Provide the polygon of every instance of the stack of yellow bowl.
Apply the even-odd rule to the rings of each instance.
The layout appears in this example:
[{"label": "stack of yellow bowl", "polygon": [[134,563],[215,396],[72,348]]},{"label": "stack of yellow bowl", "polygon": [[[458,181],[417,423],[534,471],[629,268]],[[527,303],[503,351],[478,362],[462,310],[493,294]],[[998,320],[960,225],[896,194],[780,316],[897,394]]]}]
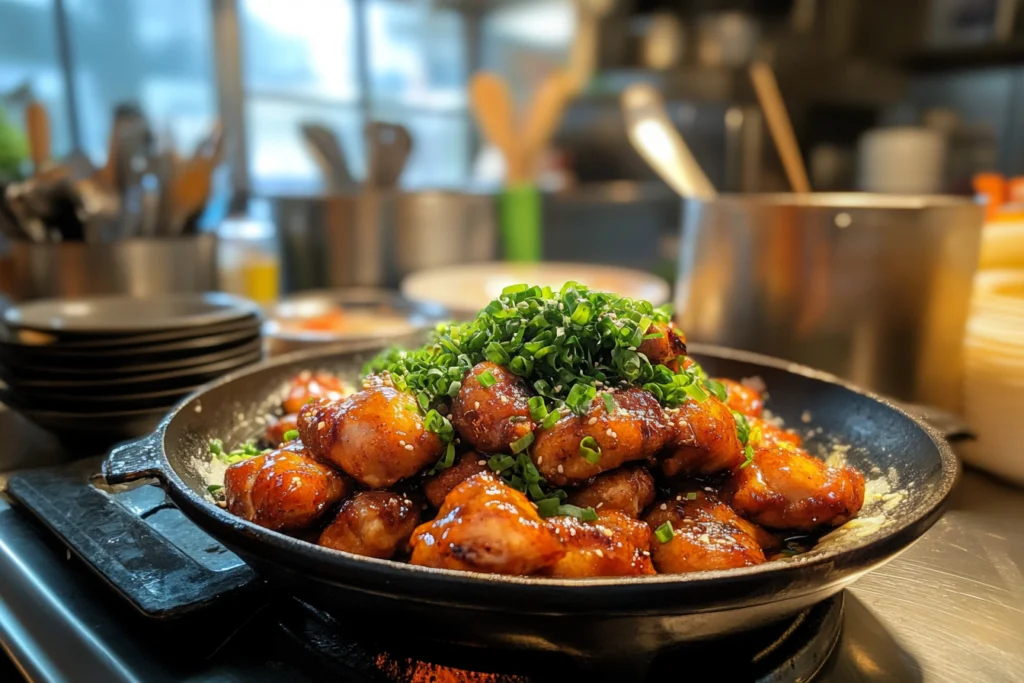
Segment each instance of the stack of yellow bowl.
[{"label": "stack of yellow bowl", "polygon": [[976,278],[965,338],[964,358],[965,370],[964,400],[965,416],[979,438],[975,441],[964,445],[961,454],[967,462],[1024,485],[1024,453],[1021,449],[1020,421],[1024,411],[1024,269],[981,270]]}]

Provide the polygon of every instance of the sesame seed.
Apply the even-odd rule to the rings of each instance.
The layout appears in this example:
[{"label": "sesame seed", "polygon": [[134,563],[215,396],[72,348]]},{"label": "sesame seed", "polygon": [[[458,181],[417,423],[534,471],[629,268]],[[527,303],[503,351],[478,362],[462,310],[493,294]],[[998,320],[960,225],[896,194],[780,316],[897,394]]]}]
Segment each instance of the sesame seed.
[{"label": "sesame seed", "polygon": [[408,444],[403,448],[408,451],[412,451],[414,450],[414,446],[412,444]]},{"label": "sesame seed", "polygon": [[564,469],[562,464],[559,464],[557,468],[558,473],[564,473]]},{"label": "sesame seed", "polygon": [[537,463],[535,464],[539,465],[542,464],[543,460],[543,456],[538,456]]},{"label": "sesame seed", "polygon": [[663,503],[660,505],[660,509],[664,511],[667,510],[667,504]]},{"label": "sesame seed", "polygon": [[642,554],[647,557],[650,557],[651,553],[650,552],[645,550],[646,551],[642,551]]},{"label": "sesame seed", "polygon": [[617,434],[613,429],[609,428],[606,431],[606,435],[612,438],[617,438]]},{"label": "sesame seed", "polygon": [[602,526],[601,531],[606,537],[611,537],[614,535],[613,534],[612,530]]},{"label": "sesame seed", "polygon": [[320,421],[317,426],[318,431],[322,431],[326,429],[326,425],[325,421]]},{"label": "sesame seed", "polygon": [[405,446],[406,445],[406,441],[404,440],[400,440],[399,443],[401,446]]},{"label": "sesame seed", "polygon": [[200,404],[196,404],[195,409],[194,409],[196,413],[201,413],[202,411],[202,405]]},{"label": "sesame seed", "polygon": [[598,504],[595,509],[599,509],[603,506],[604,502],[603,501],[599,503]]},{"label": "sesame seed", "polygon": [[556,387],[554,389],[555,392],[560,392],[562,389],[562,385],[560,384],[558,385],[556,385]]},{"label": "sesame seed", "polygon": [[480,460],[476,462],[478,463],[477,464],[481,466],[485,466],[486,464],[486,460]]},{"label": "sesame seed", "polygon": [[588,421],[589,426],[590,425],[592,425],[596,424],[597,420],[597,418],[595,417],[591,417]]},{"label": "sesame seed", "polygon": [[598,557],[603,558],[603,553],[601,549],[597,549],[596,548],[595,553]]},{"label": "sesame seed", "polygon": [[575,537],[576,535],[576,529],[572,527],[570,527],[569,532],[571,536]]},{"label": "sesame seed", "polygon": [[706,544],[710,543],[710,539],[709,534],[705,533],[700,536],[698,540],[702,543]]},{"label": "sesame seed", "polygon": [[237,416],[238,421],[244,421],[245,419],[245,414],[241,412],[239,412]]},{"label": "sesame seed", "polygon": [[479,401],[475,401],[474,403],[474,407],[475,409],[479,409],[480,408],[480,404]]},{"label": "sesame seed", "polygon": [[682,496],[681,495],[677,495],[676,497],[676,501],[680,501],[682,500]]}]

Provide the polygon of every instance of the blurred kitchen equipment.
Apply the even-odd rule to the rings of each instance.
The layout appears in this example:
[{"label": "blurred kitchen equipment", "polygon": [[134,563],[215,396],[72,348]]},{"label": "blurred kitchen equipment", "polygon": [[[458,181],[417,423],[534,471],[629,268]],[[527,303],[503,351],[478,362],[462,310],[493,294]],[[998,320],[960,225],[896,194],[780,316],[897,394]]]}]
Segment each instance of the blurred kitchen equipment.
[{"label": "blurred kitchen equipment", "polygon": [[41,175],[51,162],[51,140],[49,118],[46,109],[40,102],[33,100],[27,105],[25,113],[26,123],[26,131],[28,139],[30,157],[33,165],[33,173],[37,176]]},{"label": "blurred kitchen equipment", "polygon": [[668,301],[669,289],[666,281],[647,273],[630,269],[579,263],[514,263],[499,263],[459,265],[418,272],[403,278],[400,291],[406,298],[417,302],[438,304],[447,308],[456,319],[471,319],[509,285],[526,283],[560,289],[567,281],[575,281],[598,291],[613,292],[626,297],[649,300],[655,307]]},{"label": "blurred kitchen equipment", "polygon": [[508,84],[503,78],[495,74],[484,72],[477,72],[470,80],[470,103],[477,124],[486,139],[500,150],[505,159],[506,171],[506,183],[512,184],[525,181],[525,171],[520,166],[519,141],[516,134],[515,109]]},{"label": "blurred kitchen equipment", "polygon": [[170,206],[166,209],[169,215],[164,229],[171,235],[179,235],[184,233],[188,223],[197,219],[205,205],[212,187],[212,174],[220,162],[223,151],[224,138],[222,128],[217,121],[207,137],[197,147],[192,157],[184,161],[174,172],[174,176],[167,180],[170,184],[169,196]]},{"label": "blurred kitchen equipment", "polygon": [[335,132],[324,125],[306,122],[300,125],[301,132],[308,149],[318,165],[323,176],[325,189],[329,193],[336,193],[352,188],[355,184],[339,140]]},{"label": "blurred kitchen equipment", "polygon": [[284,299],[266,310],[267,321],[264,325],[264,335],[271,355],[326,346],[364,345],[370,341],[381,341],[401,347],[413,347],[423,343],[436,324],[451,318],[443,307],[434,304],[414,303],[390,291],[370,288],[342,289],[307,291]]},{"label": "blurred kitchen equipment", "polygon": [[940,132],[922,127],[894,127],[872,129],[861,136],[858,145],[858,189],[869,192],[904,194],[933,194],[942,192],[945,173],[946,141]]},{"label": "blurred kitchen equipment", "polygon": [[174,238],[130,239],[98,244],[82,242],[37,243],[16,240],[11,246],[13,284],[12,297],[19,301],[51,297],[74,298],[89,296],[120,294],[142,297],[181,292],[203,292],[217,289],[216,235],[204,234]]},{"label": "blurred kitchen equipment", "polygon": [[217,257],[220,290],[255,301],[263,305],[269,304],[279,299],[281,280],[281,261],[275,227],[271,222],[252,219],[245,217],[229,217],[218,226],[217,233],[219,239]]},{"label": "blurred kitchen equipment", "polygon": [[673,13],[663,11],[652,14],[646,23],[646,27],[640,47],[640,62],[646,68],[661,71],[675,67],[682,61],[684,54],[684,39],[683,28],[678,18]]},{"label": "blurred kitchen equipment", "polygon": [[774,72],[769,64],[762,62],[753,62],[749,69],[750,77],[773,140],[780,157],[792,190],[797,193],[809,193],[811,189],[807,173],[793,127]]},{"label": "blurred kitchen equipment", "polygon": [[368,156],[367,165],[366,183],[369,187],[387,189],[396,186],[413,148],[413,142],[409,131],[399,124],[371,121],[365,127],[366,148]]},{"label": "blurred kitchen equipment", "polygon": [[976,276],[964,345],[964,407],[966,419],[978,436],[976,442],[964,444],[961,454],[966,462],[1024,485],[1024,454],[1020,447],[1020,417],[1024,409],[1024,270],[993,270],[980,273]]},{"label": "blurred kitchen equipment", "polygon": [[[408,193],[378,191],[376,223],[379,227],[376,251],[369,254],[359,243],[358,225],[361,197],[355,194],[348,195],[297,197],[269,197],[282,261],[282,290],[287,293],[301,290],[358,286],[395,287],[404,275],[419,269],[492,260],[497,256],[497,229],[494,202],[491,196],[437,191]],[[363,279],[367,272],[375,273],[377,280]]]},{"label": "blurred kitchen equipment", "polygon": [[639,83],[627,88],[622,94],[621,105],[630,140],[636,149],[669,185],[685,198],[714,199],[717,193],[714,187],[667,116],[662,98],[652,85]]},{"label": "blurred kitchen equipment", "polygon": [[690,339],[760,352],[820,368],[884,394],[957,412],[961,409],[961,347],[972,278],[977,267],[983,209],[975,203],[957,198],[815,193],[806,195],[722,195],[716,202],[694,201],[686,203],[675,298],[676,317]]},{"label": "blurred kitchen equipment", "polygon": [[43,300],[9,308],[2,315],[6,341],[0,341],[0,401],[77,448],[102,448],[152,429],[169,407],[198,386],[262,359],[260,308],[251,302],[219,293],[161,296],[145,298],[103,297],[72,300]]},{"label": "blurred kitchen equipment", "polygon": [[733,11],[703,14],[696,19],[696,46],[697,60],[700,65],[708,67],[740,67],[750,62],[754,55],[757,47],[760,31],[757,19],[749,14]]}]

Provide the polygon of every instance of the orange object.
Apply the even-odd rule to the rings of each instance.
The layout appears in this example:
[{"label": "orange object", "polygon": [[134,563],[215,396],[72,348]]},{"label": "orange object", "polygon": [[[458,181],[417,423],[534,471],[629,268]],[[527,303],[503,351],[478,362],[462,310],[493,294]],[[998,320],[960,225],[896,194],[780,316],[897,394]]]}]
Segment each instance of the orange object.
[{"label": "orange object", "polygon": [[1006,186],[1006,199],[1009,204],[1024,204],[1024,177],[1017,176],[1008,180]]},{"label": "orange object", "polygon": [[1007,184],[1004,176],[997,173],[980,173],[975,175],[972,183],[975,193],[987,199],[986,218],[991,219],[1007,201]]}]

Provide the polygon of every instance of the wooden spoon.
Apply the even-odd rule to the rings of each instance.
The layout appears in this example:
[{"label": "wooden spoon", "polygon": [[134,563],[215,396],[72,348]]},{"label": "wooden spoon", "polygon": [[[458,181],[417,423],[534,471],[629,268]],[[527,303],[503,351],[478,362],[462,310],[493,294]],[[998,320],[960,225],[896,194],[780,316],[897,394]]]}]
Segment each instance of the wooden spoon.
[{"label": "wooden spoon", "polygon": [[501,151],[505,158],[507,169],[506,181],[510,184],[520,183],[527,178],[525,171],[522,167],[522,157],[519,142],[516,136],[514,107],[508,84],[503,78],[493,73],[479,72],[472,77],[470,84],[470,94],[471,106],[476,120],[486,139]]},{"label": "wooden spoon", "polygon": [[30,154],[35,174],[39,175],[49,163],[51,158],[51,140],[49,118],[45,107],[41,102],[34,100],[27,105],[25,114],[26,118],[26,128]]},{"label": "wooden spoon", "polygon": [[765,116],[768,126],[793,191],[797,193],[810,193],[811,189],[807,173],[789,115],[782,97],[774,72],[768,64],[761,62],[753,62],[749,68],[750,76],[758,99]]},{"label": "wooden spoon", "polygon": [[521,152],[523,156],[521,164],[523,171],[531,178],[535,172],[540,158],[557,128],[566,105],[572,96],[574,85],[571,74],[561,71],[556,71],[545,78],[535,94],[527,114],[521,138],[522,144]]}]

